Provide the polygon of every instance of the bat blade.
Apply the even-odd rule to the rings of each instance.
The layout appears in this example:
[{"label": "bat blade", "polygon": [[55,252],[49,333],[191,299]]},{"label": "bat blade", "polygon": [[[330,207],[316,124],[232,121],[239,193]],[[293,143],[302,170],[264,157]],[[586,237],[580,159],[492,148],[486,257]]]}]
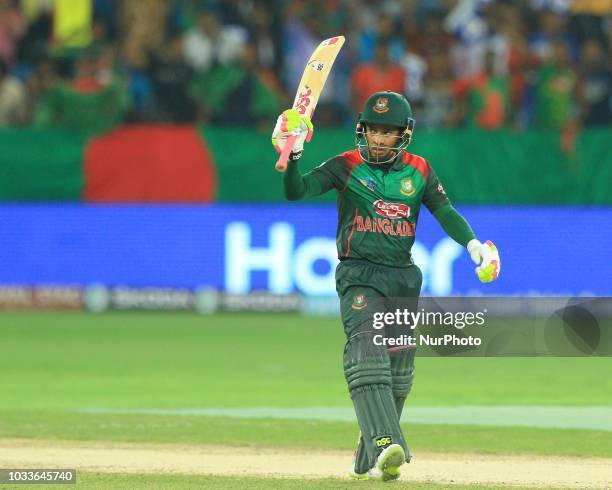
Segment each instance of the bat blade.
[{"label": "bat blade", "polygon": [[[344,36],[337,36],[322,41],[310,56],[303,73],[298,87],[292,108],[297,110],[301,115],[307,115],[312,118],[319,99],[334,62],[345,41]],[[278,171],[285,172],[289,155],[296,138],[288,138],[275,167]],[[292,146],[288,149],[290,141]]]},{"label": "bat blade", "polygon": [[332,67],[335,60],[345,41],[342,35],[322,41],[319,45],[312,53],[307,63],[299,84],[293,106],[300,114],[312,116]]}]

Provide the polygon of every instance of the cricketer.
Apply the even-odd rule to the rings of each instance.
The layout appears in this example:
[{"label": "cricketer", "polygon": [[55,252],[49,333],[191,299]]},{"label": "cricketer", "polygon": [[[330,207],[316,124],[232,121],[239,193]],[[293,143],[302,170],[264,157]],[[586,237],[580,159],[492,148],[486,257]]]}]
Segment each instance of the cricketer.
[{"label": "cricketer", "polygon": [[450,237],[466,248],[475,264],[477,277],[484,283],[497,279],[500,271],[499,253],[491,241],[480,243],[468,223],[451,204],[443,186],[429,162],[424,158],[406,151],[411,140],[415,122],[409,102],[403,95],[388,91],[373,93],[366,102],[356,124],[355,148],[333,157],[304,175],[300,174],[299,165],[305,141],[314,128],[310,118],[294,109],[285,110],[278,118],[272,137],[273,146],[280,152],[289,136],[296,137],[283,180],[285,196],[290,201],[316,196],[334,189],[337,194],[338,223],[337,234],[338,265],[336,271],[336,286],[346,338],[343,360],[344,372],[361,433],[349,476],[359,479],[377,478],[386,481],[399,478],[401,466],[411,458],[408,446],[400,427],[400,418],[404,403],[413,383],[415,350],[409,346],[391,348],[374,344],[374,330],[363,325],[363,310],[379,298],[419,298],[422,280],[421,270],[413,263],[411,252],[421,205],[425,205]]}]

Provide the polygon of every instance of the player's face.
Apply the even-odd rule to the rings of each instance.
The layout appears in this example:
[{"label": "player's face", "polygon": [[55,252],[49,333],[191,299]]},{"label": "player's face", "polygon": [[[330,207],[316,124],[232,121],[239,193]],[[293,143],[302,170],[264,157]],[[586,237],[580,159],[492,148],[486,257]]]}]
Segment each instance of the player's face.
[{"label": "player's face", "polygon": [[366,128],[366,139],[371,158],[375,160],[385,161],[391,157],[395,150],[399,146],[400,134],[400,129],[394,126],[378,125],[368,125]]}]

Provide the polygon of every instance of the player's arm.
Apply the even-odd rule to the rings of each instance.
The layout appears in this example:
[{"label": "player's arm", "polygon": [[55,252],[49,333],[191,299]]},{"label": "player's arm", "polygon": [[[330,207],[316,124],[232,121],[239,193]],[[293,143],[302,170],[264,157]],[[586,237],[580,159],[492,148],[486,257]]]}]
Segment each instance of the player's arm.
[{"label": "player's arm", "polygon": [[284,145],[289,136],[293,135],[297,136],[283,178],[285,197],[289,200],[298,200],[323,194],[334,187],[334,179],[328,172],[322,171],[318,168],[304,175],[300,172],[298,163],[303,151],[304,142],[308,140],[313,128],[310,119],[306,116],[301,116],[296,109],[289,109],[279,116],[272,137],[272,143],[277,151],[281,152]]},{"label": "player's arm", "polygon": [[334,188],[333,180],[321,172],[311,171],[304,175],[300,173],[298,162],[299,162],[299,156],[296,160],[292,152],[283,179],[285,197],[289,200],[293,201],[320,195]]},{"label": "player's arm", "polygon": [[465,218],[449,203],[433,212],[433,215],[440,224],[448,236],[450,237],[458,243],[467,248],[468,243],[472,240],[477,239],[471,227]]},{"label": "player's arm", "polygon": [[443,186],[431,166],[423,202],[443,228],[447,235],[467,249],[472,259],[477,266],[476,272],[481,282],[490,282],[498,278],[501,265],[498,250],[492,242],[488,241],[483,244],[476,237],[471,227],[467,221],[452,205],[445,192]]}]

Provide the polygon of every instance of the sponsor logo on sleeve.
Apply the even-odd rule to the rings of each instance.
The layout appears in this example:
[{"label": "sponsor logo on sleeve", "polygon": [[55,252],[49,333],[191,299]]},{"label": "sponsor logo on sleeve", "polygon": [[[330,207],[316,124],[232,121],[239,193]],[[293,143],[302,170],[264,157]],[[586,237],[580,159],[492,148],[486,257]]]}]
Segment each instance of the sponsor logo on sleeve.
[{"label": "sponsor logo on sleeve", "polygon": [[376,190],[376,184],[375,180],[369,177],[365,177],[367,178],[359,178],[359,182],[365,187],[372,191]]}]

